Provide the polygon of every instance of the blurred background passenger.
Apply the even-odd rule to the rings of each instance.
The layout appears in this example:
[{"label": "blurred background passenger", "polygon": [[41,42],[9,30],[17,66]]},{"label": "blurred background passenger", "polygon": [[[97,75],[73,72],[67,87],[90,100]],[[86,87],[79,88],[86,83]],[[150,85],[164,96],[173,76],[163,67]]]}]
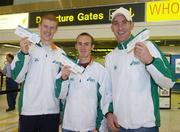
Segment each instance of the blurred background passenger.
[{"label": "blurred background passenger", "polygon": [[6,109],[6,113],[7,112],[11,111],[15,109],[16,102],[17,92],[12,92],[10,91],[18,89],[18,83],[15,82],[11,77],[11,65],[10,65],[14,58],[14,56],[13,55],[9,53],[9,54],[6,55],[6,61],[5,65],[3,69],[0,69],[0,73],[1,71],[6,77],[6,82],[7,98],[8,108]]}]

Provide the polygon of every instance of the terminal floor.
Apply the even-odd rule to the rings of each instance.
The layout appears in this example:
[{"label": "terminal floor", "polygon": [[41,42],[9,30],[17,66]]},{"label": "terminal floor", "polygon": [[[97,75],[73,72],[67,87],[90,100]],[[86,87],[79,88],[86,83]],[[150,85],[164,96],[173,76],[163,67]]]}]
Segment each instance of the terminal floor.
[{"label": "terminal floor", "polygon": [[[180,94],[177,94],[173,93],[171,97],[171,109],[161,109],[161,123],[160,132],[180,132]],[[17,109],[13,111],[9,112],[5,112],[6,108],[7,108],[6,95],[0,95],[0,132],[17,132],[18,130],[18,114]]]}]

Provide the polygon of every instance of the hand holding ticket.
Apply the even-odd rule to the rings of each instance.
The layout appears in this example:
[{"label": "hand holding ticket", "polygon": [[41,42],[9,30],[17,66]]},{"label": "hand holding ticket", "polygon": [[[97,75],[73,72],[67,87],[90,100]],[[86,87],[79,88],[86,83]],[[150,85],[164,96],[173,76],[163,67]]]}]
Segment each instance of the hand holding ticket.
[{"label": "hand holding ticket", "polygon": [[29,30],[28,29],[23,27],[19,25],[18,26],[15,31],[15,34],[21,37],[22,38],[23,38],[27,37],[29,41],[33,43],[34,44],[36,44],[40,42],[40,38],[38,34],[34,33],[33,33]]},{"label": "hand holding ticket", "polygon": [[[40,38],[38,34],[33,33],[29,30],[19,25],[18,26],[15,31],[15,34],[21,37],[22,38],[28,37],[28,40],[34,44],[36,44],[40,42]],[[61,63],[63,65],[67,65],[71,67],[72,72],[77,73],[82,73],[84,70],[84,68],[78,65],[71,60],[69,58],[62,54],[58,55],[55,59],[56,61]]]},{"label": "hand holding ticket", "polygon": [[64,55],[63,54],[59,54],[55,59],[58,63],[59,61],[64,67],[66,65],[71,67],[71,71],[76,74],[78,73],[82,73],[84,71],[84,67],[80,66],[74,62]]},{"label": "hand holding ticket", "polygon": [[143,42],[148,39],[149,39],[150,33],[151,32],[147,29],[142,30],[139,34],[136,35],[134,39],[131,40],[127,46],[127,52],[128,52],[132,51],[135,46],[136,43],[139,42]]}]

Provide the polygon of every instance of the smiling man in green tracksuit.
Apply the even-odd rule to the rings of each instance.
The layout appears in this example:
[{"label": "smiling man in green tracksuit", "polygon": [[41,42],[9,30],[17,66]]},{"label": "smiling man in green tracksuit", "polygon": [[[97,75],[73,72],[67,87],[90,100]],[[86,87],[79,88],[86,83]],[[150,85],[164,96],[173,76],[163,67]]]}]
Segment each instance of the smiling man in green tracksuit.
[{"label": "smiling man in green tracksuit", "polygon": [[92,57],[91,55],[91,51],[94,47],[94,41],[91,35],[87,33],[82,33],[77,37],[77,41],[75,45],[75,46],[78,52],[78,63],[79,65],[84,67],[85,69],[83,73],[81,74],[75,74],[72,72],[70,72],[70,67],[65,66],[62,70],[62,77],[56,81],[58,85],[59,83],[59,87],[55,88],[57,97],[62,98],[60,99],[66,98],[66,102],[62,127],[62,132],[98,132],[96,131],[105,132],[106,130],[106,123],[103,116],[101,108],[101,104],[102,96],[104,92],[105,88],[108,83],[108,79],[107,72],[103,66],[95,61]]},{"label": "smiling man in green tracksuit", "polygon": [[159,131],[158,127],[160,126],[159,97],[158,94],[158,86],[165,88],[172,88],[175,82],[175,79],[172,72],[169,64],[166,58],[156,45],[149,41],[141,42],[134,43],[135,47],[130,51],[127,50],[128,45],[135,36],[132,35],[131,32],[134,26],[130,12],[126,8],[121,7],[112,13],[112,23],[111,28],[118,42],[118,46],[110,53],[106,56],[105,61],[105,65],[110,75],[110,83],[112,87],[106,90],[106,94],[105,99],[103,105],[103,112],[106,116],[108,124],[112,131],[125,132],[157,132]]},{"label": "smiling man in green tracksuit", "polygon": [[19,132],[25,132],[29,131],[34,132],[46,131],[53,132],[59,132],[59,100],[55,96],[54,90],[56,78],[60,70],[61,66],[55,59],[59,54],[64,54],[64,51],[56,46],[53,42],[53,37],[57,30],[58,26],[58,22],[55,16],[50,14],[48,14],[43,16],[41,22],[39,26],[41,41],[39,44],[31,44],[27,38],[22,38],[20,42],[21,50],[17,54],[14,60],[11,64],[12,72],[12,76],[14,80],[22,84],[19,99],[19,112],[20,116],[19,121]]}]

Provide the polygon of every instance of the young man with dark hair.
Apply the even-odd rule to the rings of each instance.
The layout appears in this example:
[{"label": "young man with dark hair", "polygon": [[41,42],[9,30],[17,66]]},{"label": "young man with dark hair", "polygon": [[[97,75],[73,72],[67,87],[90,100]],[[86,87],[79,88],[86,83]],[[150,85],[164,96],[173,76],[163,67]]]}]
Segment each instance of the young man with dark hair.
[{"label": "young man with dark hair", "polygon": [[85,69],[83,73],[81,74],[76,74],[72,72],[71,73],[70,67],[66,66],[64,66],[62,70],[62,74],[61,78],[57,80],[58,85],[60,86],[55,89],[57,97],[61,99],[66,99],[63,122],[62,127],[62,132],[78,132],[76,131],[85,132],[105,132],[106,130],[106,121],[104,120],[101,108],[102,104],[101,99],[102,101],[102,96],[104,93],[105,88],[108,83],[108,79],[107,72],[103,66],[95,61],[91,55],[91,51],[94,47],[94,41],[93,37],[89,34],[85,32],[86,33],[82,33],[77,37],[75,47],[77,49],[78,53],[78,57],[77,64],[84,67]]},{"label": "young man with dark hair", "polygon": [[110,75],[110,83],[113,86],[106,90],[105,102],[106,104],[103,108],[103,112],[106,116],[108,124],[112,131],[123,132],[159,132],[160,120],[159,103],[158,86],[161,86],[163,88],[172,88],[175,82],[175,79],[171,70],[169,63],[164,55],[157,46],[150,41],[132,43],[136,46],[132,50],[128,51],[128,47],[132,40],[136,37],[131,34],[134,25],[131,14],[127,9],[121,7],[112,13],[112,23],[111,28],[117,40],[118,44],[116,48],[110,53],[106,56],[105,61],[105,65]]}]

